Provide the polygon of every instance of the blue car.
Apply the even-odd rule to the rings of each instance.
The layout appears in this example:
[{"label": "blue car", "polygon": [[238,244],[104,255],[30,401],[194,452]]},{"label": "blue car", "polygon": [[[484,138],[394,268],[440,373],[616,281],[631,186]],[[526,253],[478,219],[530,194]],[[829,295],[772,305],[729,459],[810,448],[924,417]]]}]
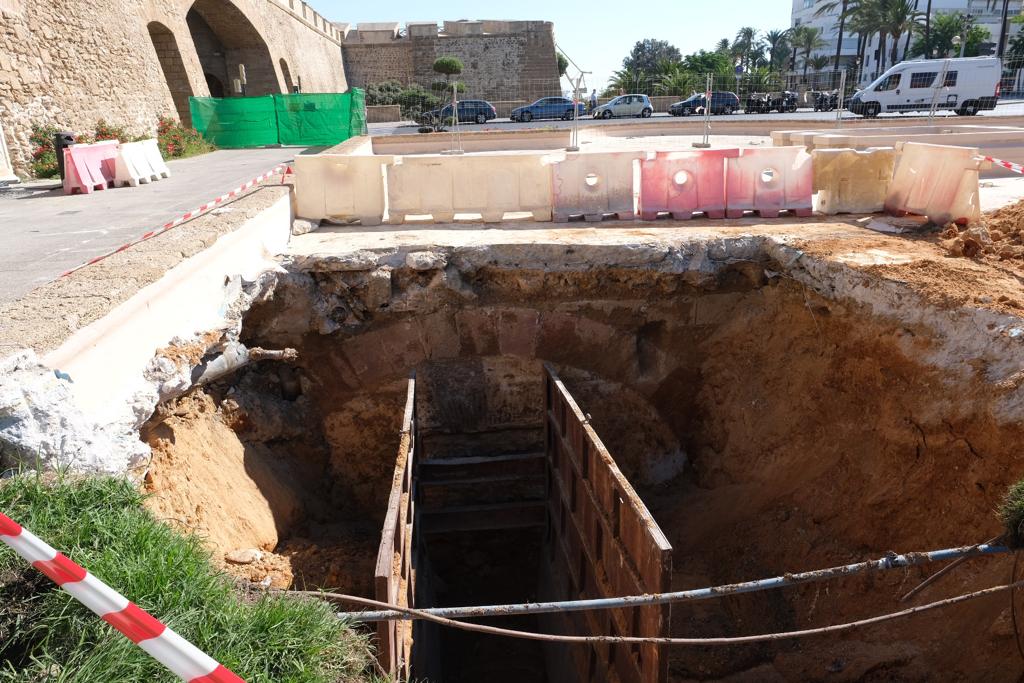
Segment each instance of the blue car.
[{"label": "blue car", "polygon": [[[559,119],[568,120],[573,118],[573,103],[571,99],[563,97],[544,97],[531,104],[513,110],[510,116],[511,120],[517,122],[528,122],[535,119]],[[582,117],[585,113],[583,102],[577,102],[578,117]]]}]

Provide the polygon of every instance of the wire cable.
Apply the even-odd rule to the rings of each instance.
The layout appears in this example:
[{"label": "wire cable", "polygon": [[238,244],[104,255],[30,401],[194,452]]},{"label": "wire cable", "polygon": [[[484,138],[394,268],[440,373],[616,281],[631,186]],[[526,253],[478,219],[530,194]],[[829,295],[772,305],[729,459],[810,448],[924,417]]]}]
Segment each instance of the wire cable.
[{"label": "wire cable", "polygon": [[293,594],[316,596],[348,603],[395,610],[423,620],[466,631],[537,641],[580,644],[596,643],[660,644],[682,646],[710,646],[752,644],[844,632],[888,621],[899,619],[985,597],[1024,586],[1023,581],[997,586],[905,609],[900,611],[850,622],[808,629],[743,636],[694,638],[615,636],[586,636],[545,634],[463,622],[437,616],[417,609],[399,606],[360,597],[328,592],[310,591],[280,591]]}]

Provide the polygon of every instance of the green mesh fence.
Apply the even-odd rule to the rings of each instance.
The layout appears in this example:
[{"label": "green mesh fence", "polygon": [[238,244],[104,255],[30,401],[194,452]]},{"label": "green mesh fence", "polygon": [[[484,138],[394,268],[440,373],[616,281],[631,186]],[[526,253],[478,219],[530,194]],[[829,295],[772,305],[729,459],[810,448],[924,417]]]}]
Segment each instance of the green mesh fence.
[{"label": "green mesh fence", "polygon": [[194,97],[190,98],[190,107],[193,127],[217,147],[230,148],[260,147],[279,144],[277,117],[273,96],[262,97],[230,98],[225,99]]},{"label": "green mesh fence", "polygon": [[193,126],[207,139],[217,146],[226,148],[255,147],[279,144],[289,146],[332,146],[355,136],[367,134],[366,120],[365,93],[359,89],[353,89],[346,93],[294,94],[239,98],[190,98]]}]

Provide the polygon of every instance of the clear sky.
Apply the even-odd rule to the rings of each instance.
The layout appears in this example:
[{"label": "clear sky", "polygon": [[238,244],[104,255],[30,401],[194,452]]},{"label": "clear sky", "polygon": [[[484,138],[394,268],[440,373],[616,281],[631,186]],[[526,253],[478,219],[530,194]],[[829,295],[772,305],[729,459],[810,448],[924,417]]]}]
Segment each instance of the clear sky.
[{"label": "clear sky", "polygon": [[692,0],[593,0],[586,1],[520,0],[481,3],[464,0],[448,0],[432,3],[392,0],[380,2],[353,2],[349,0],[307,0],[313,8],[330,20],[353,23],[380,21],[419,21],[469,19],[545,20],[554,22],[556,41],[569,57],[594,75],[586,77],[589,85],[601,89],[636,41],[646,38],[668,40],[684,54],[702,49],[712,49],[717,41],[725,37],[732,39],[741,26],[753,26],[763,31],[789,28],[792,0],[719,0],[715,3]]}]

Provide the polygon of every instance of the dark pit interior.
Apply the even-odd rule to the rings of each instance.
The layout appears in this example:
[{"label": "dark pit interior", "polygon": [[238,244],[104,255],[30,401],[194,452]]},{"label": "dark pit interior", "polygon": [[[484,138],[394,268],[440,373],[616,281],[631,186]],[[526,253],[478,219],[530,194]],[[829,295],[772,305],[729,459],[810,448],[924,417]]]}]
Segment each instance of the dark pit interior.
[{"label": "dark pit interior", "polygon": [[[251,346],[298,348],[301,357],[293,367],[264,362],[210,391],[215,403],[231,399],[233,423],[246,448],[269,451],[288,485],[301,490],[301,510],[281,519],[282,549],[300,540],[312,557],[294,564],[296,585],[333,587],[373,596],[372,573],[398,446],[407,377],[415,370],[420,387],[418,409],[435,447],[453,454],[524,452],[542,443],[542,362],[552,364],[673,545],[672,589],[681,590],[836,565],[899,551],[926,550],[983,541],[1000,531],[992,512],[1005,488],[1022,475],[1022,425],[999,417],[1000,393],[982,377],[944,369],[930,361],[934,338],[926,327],[876,315],[859,304],[826,299],[784,275],[785,267],[764,260],[729,263],[702,281],[659,269],[591,266],[574,270],[477,266],[425,272],[394,268],[387,298],[372,295],[376,272],[323,270],[285,274],[245,318],[244,341]],[[1000,595],[851,633],[744,647],[678,647],[670,649],[669,680],[1017,680],[1024,669],[1015,644],[1008,596]],[[933,570],[917,568],[672,607],[671,635],[694,637],[765,633],[843,622],[901,609],[898,598]],[[535,556],[543,551],[543,531],[527,530],[436,535],[430,551],[437,605],[527,601],[535,597]],[[445,631],[436,648],[448,680],[545,681],[540,648]],[[975,559],[921,597],[931,600],[1006,582],[1012,559]],[[499,623],[536,631],[540,623],[510,619]]]}]

